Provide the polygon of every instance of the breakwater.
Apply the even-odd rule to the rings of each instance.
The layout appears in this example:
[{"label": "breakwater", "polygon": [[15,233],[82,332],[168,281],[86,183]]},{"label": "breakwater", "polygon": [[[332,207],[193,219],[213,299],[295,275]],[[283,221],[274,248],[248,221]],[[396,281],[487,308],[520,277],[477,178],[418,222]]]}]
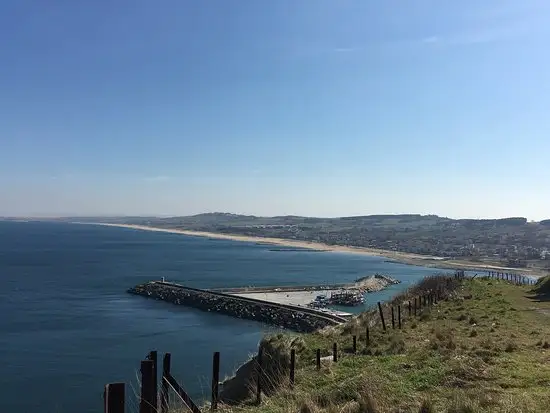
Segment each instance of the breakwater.
[{"label": "breakwater", "polygon": [[197,289],[173,283],[151,281],[147,283],[138,285],[129,289],[127,293],[165,301],[178,305],[183,305],[210,312],[216,312],[239,318],[254,320],[300,332],[311,332],[327,326],[341,324],[347,320],[342,317],[308,308],[284,304],[278,304],[256,299],[241,297],[214,291]]},{"label": "breakwater", "polygon": [[260,293],[283,292],[308,291],[333,290],[354,288],[354,284],[348,284],[335,284],[311,285],[297,286],[299,285],[291,286],[278,286],[256,287],[252,286],[248,287],[242,287],[224,288],[209,290],[211,291],[229,294],[250,293]]},{"label": "breakwater", "polygon": [[263,286],[259,287],[255,286],[224,288],[209,290],[212,291],[230,294],[253,293],[289,292],[302,291],[344,290],[357,290],[367,292],[379,291],[390,285],[400,283],[400,281],[385,275],[376,273],[376,274],[359,278],[354,282],[348,283],[313,285],[298,285],[276,286]]}]

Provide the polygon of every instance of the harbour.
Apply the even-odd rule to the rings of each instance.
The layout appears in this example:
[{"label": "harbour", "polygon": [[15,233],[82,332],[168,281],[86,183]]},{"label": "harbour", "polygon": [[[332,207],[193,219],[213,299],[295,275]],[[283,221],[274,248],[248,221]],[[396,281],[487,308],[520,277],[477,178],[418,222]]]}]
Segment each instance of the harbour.
[{"label": "harbour", "polygon": [[383,289],[400,281],[378,273],[372,276],[359,278],[353,283],[329,285],[300,286],[258,287],[251,286],[247,287],[208,289],[198,289],[164,280],[147,282],[129,289],[128,293],[191,307],[208,312],[216,312],[239,318],[251,319],[268,324],[301,332],[309,332],[331,325],[343,323],[353,313],[331,308],[331,306],[353,306],[363,304],[366,293]]}]

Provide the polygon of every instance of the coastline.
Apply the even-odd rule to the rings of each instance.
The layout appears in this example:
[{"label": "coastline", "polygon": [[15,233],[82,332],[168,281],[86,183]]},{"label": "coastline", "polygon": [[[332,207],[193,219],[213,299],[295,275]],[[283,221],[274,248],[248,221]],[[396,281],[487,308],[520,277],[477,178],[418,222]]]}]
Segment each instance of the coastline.
[{"label": "coastline", "polygon": [[151,227],[143,225],[100,223],[102,222],[93,223],[73,222],[74,224],[97,225],[155,232],[160,232],[205,238],[242,242],[259,243],[266,245],[306,249],[327,252],[359,254],[364,255],[387,258],[394,262],[402,264],[436,268],[443,269],[460,269],[476,271],[499,271],[520,272],[533,277],[540,277],[544,275],[527,268],[521,269],[483,264],[472,262],[461,262],[450,260],[446,260],[439,257],[435,257],[363,247],[329,245],[321,243],[308,241],[299,241],[287,239],[229,234],[223,234],[211,232]]}]

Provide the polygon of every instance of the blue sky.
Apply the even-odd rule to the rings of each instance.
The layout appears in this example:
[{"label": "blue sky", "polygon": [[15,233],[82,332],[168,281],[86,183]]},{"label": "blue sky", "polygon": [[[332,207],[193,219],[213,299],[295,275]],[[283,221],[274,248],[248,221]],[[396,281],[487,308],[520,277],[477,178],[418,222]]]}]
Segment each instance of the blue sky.
[{"label": "blue sky", "polygon": [[387,213],[431,213],[454,217],[526,216],[531,219],[550,218],[550,3],[546,1],[468,0],[460,2],[416,1],[315,0],[239,1],[130,0],[116,1],[7,0],[0,2],[0,215],[183,214],[218,211],[264,215],[287,214],[330,216]]}]

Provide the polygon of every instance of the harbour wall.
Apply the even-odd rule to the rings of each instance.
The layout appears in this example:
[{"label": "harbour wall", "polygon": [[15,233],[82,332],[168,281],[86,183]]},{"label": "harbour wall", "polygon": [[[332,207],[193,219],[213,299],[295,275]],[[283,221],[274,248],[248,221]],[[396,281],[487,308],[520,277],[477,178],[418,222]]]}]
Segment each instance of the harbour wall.
[{"label": "harbour wall", "polygon": [[375,275],[362,277],[351,283],[327,284],[313,286],[309,285],[263,286],[233,287],[235,288],[224,288],[209,290],[210,291],[232,294],[251,293],[289,292],[300,291],[311,291],[334,290],[360,289],[365,286],[362,284],[371,280],[379,279],[384,283],[374,290],[382,289],[391,284],[397,284],[401,282],[386,275],[378,274],[373,274]]},{"label": "harbour wall", "polygon": [[313,285],[301,286],[281,286],[273,287],[269,286],[263,287],[243,287],[227,288],[208,290],[210,291],[224,293],[229,294],[252,293],[286,292],[303,291],[335,290],[353,288],[355,284],[335,284],[331,285],[323,284],[325,285],[311,286]]},{"label": "harbour wall", "polygon": [[312,309],[285,304],[272,303],[261,300],[245,297],[236,296],[214,291],[197,289],[173,283],[151,281],[128,289],[128,293],[170,302],[174,304],[187,306],[210,312],[216,312],[239,318],[254,320],[300,332],[311,332],[327,326],[340,324],[346,321],[346,318]]}]

